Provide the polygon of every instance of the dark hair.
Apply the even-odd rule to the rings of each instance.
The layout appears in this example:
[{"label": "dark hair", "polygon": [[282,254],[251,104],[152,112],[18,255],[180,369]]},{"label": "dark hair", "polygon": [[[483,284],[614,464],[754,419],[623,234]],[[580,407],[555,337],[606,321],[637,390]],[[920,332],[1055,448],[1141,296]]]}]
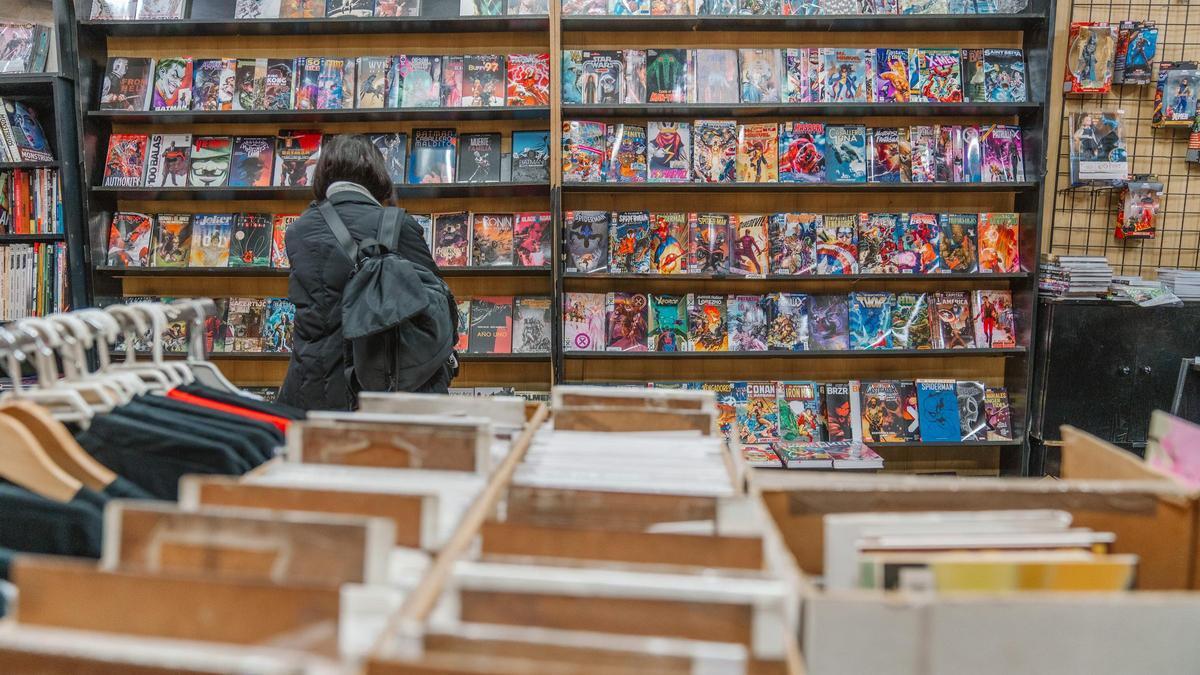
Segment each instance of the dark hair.
[{"label": "dark hair", "polygon": [[341,134],[326,138],[323,142],[314,176],[313,189],[317,200],[325,200],[328,187],[335,182],[344,181],[355,183],[365,188],[381,203],[390,200],[392,196],[392,180],[387,171],[383,156],[364,134]]}]

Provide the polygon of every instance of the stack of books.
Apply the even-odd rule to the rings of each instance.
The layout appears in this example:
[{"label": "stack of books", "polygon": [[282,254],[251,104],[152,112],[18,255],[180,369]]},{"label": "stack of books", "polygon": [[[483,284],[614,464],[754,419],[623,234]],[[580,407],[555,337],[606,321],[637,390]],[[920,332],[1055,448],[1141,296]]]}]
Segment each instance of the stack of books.
[{"label": "stack of books", "polygon": [[1051,297],[1091,297],[1107,293],[1113,279],[1113,270],[1104,256],[1073,255],[1062,255],[1051,253],[1042,255],[1039,273],[1039,295]]},{"label": "stack of books", "polygon": [[1171,268],[1157,268],[1157,278],[1181,300],[1200,300],[1200,271]]}]

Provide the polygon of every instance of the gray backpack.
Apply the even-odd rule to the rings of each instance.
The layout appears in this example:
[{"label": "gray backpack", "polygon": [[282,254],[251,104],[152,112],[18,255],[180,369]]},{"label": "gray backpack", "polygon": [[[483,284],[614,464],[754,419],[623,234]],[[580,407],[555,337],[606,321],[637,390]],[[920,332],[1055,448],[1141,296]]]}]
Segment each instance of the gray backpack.
[{"label": "gray backpack", "polygon": [[393,207],[383,209],[378,237],[357,244],[329,201],[322,201],[318,208],[354,269],[342,296],[342,323],[345,342],[346,379],[353,400],[362,391],[417,391],[442,369],[452,369],[451,358],[457,338],[449,308],[450,291],[444,281],[431,271],[402,257],[397,253],[404,210]]}]

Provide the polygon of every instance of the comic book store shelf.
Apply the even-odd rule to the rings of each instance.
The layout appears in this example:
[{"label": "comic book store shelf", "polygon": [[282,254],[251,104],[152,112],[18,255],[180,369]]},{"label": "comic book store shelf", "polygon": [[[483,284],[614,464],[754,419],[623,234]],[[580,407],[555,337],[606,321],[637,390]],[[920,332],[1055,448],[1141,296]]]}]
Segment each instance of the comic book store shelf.
[{"label": "comic book store shelf", "polygon": [[[252,267],[210,267],[206,268],[180,267],[146,267],[136,268],[103,265],[95,267],[95,273],[117,277],[288,277],[291,270],[286,268]],[[507,267],[444,267],[439,270],[443,277],[549,277],[551,273],[550,267],[531,267],[509,266]]]},{"label": "comic book store shelf", "polygon": [[25,161],[21,162],[0,162],[0,170],[23,169],[54,168],[58,168],[60,165],[58,161]]},{"label": "comic book store shelf", "polygon": [[658,192],[719,193],[741,193],[838,192],[887,193],[1010,193],[1040,190],[1041,182],[1023,181],[1000,183],[768,183],[619,183],[563,182],[563,192],[619,193],[623,195]]},{"label": "comic book store shelf", "polygon": [[6,74],[0,75],[0,96],[20,96],[49,95],[56,82],[67,80],[62,75],[51,73],[44,74]]},{"label": "comic book store shelf", "polygon": [[[308,186],[224,187],[218,188],[192,187],[168,187],[132,188],[105,186],[94,186],[91,191],[100,194],[112,194],[122,199],[143,200],[282,200],[304,201],[311,198],[312,188]],[[488,197],[549,195],[549,185],[536,183],[454,183],[450,184],[406,184],[393,186],[398,199]]]},{"label": "comic book store shelf", "polygon": [[490,17],[390,17],[283,19],[248,19],[230,20],[184,19],[168,21],[110,20],[86,20],[81,22],[83,29],[114,37],[163,37],[236,36],[240,37],[310,35],[401,34],[543,32],[548,30],[549,16],[518,15]]},{"label": "comic book store shelf", "polygon": [[887,349],[854,351],[846,350],[817,350],[795,351],[770,350],[754,351],[684,351],[668,352],[638,351],[564,351],[564,359],[593,359],[600,360],[619,359],[638,360],[737,359],[794,359],[799,360],[819,358],[831,359],[892,358],[903,359],[921,357],[955,358],[1023,356],[1027,353],[1024,347],[1000,349],[973,348],[969,349]]},{"label": "comic book store shelf", "polygon": [[845,283],[902,281],[914,284],[951,284],[959,282],[1028,280],[1033,277],[1031,272],[1002,273],[926,274],[857,274],[835,275],[792,275],[774,274],[758,275],[702,274],[683,273],[678,274],[589,273],[577,272],[563,272],[563,280],[618,280],[643,282],[649,285],[674,282],[687,283],[698,281],[725,282],[736,285],[743,284],[757,284],[763,282],[805,284],[824,284]]},{"label": "comic book store shelf", "polygon": [[21,243],[46,242],[57,242],[65,240],[66,235],[59,233],[49,233],[45,234],[8,234],[0,235],[0,244]]},{"label": "comic book store shelf", "polygon": [[767,117],[787,117],[795,119],[806,116],[841,117],[1005,117],[1029,115],[1040,111],[1040,104],[1029,102],[1007,103],[796,103],[760,104],[707,103],[685,104],[663,103],[594,105],[584,104],[563,104],[563,113],[574,118],[588,119],[598,117],[688,117],[692,118],[733,117],[744,118]]},{"label": "comic book store shelf", "polygon": [[145,111],[99,110],[86,113],[89,118],[105,119],[118,124],[160,124],[219,123],[242,124],[265,123],[283,125],[320,122],[340,123],[344,122],[470,120],[549,119],[550,111],[548,106],[497,106],[493,107],[456,107],[452,108],[430,107],[329,110],[231,111]]},{"label": "comic book store shelf", "polygon": [[1001,31],[1024,30],[1044,25],[1046,16],[1036,12],[1022,12],[1011,14],[883,15],[698,16],[563,16],[561,23],[564,32],[622,32],[626,31],[665,32],[720,32],[783,31],[862,33],[877,31],[909,32],[942,31]]}]

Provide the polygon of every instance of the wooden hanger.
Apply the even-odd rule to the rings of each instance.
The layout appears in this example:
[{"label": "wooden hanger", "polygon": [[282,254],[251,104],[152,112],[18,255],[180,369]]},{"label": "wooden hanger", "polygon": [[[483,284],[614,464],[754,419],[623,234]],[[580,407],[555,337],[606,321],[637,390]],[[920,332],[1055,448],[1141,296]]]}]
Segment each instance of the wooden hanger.
[{"label": "wooden hanger", "polygon": [[24,426],[6,415],[0,415],[0,435],[5,439],[0,445],[0,476],[19,486],[46,498],[65,503],[71,501],[82,487],[82,483],[54,463],[32,433]]},{"label": "wooden hanger", "polygon": [[45,409],[28,402],[10,402],[0,406],[0,415],[11,417],[27,429],[54,463],[83,484],[93,490],[100,491],[116,480],[117,475],[88,454],[61,423],[51,417]]}]

